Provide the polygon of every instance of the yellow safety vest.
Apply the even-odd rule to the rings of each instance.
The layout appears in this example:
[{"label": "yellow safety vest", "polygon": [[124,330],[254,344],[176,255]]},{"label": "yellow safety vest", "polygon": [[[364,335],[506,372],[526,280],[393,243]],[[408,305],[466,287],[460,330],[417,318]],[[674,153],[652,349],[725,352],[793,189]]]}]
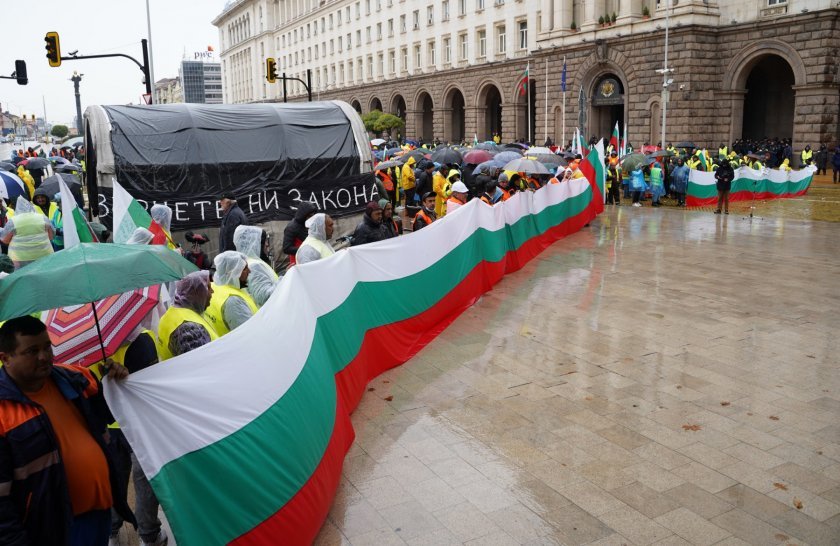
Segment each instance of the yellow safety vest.
[{"label": "yellow safety vest", "polygon": [[15,233],[9,245],[8,253],[13,262],[31,262],[53,253],[53,249],[46,230],[43,215],[37,212],[19,214],[14,217],[14,225]]},{"label": "yellow safety vest", "polygon": [[258,265],[260,264],[265,265],[268,270],[270,271],[273,276],[273,280],[279,280],[279,276],[277,274],[269,264],[264,261],[260,259],[251,258],[247,258],[247,263],[250,269],[253,269],[254,265]]},{"label": "yellow safety vest", "polygon": [[208,320],[191,309],[173,306],[168,309],[161,319],[158,328],[158,336],[160,343],[160,360],[164,361],[174,356],[169,349],[169,345],[172,333],[181,325],[186,322],[192,322],[201,325],[208,331],[211,341],[215,340],[220,337]]},{"label": "yellow safety vest", "polygon": [[44,214],[43,210],[38,206],[33,204],[33,208],[35,209],[35,212],[39,213],[44,216],[48,218],[52,219],[58,210],[58,205],[54,202],[49,202],[48,213]]},{"label": "yellow safety vest", "polygon": [[331,248],[324,242],[319,239],[309,236],[304,241],[299,248],[299,250],[304,246],[310,246],[319,252],[321,259],[330,257],[336,252]]},{"label": "yellow safety vest", "polygon": [[801,153],[801,163],[803,164],[807,164],[811,159],[813,155],[813,151],[811,150],[803,150]]},{"label": "yellow safety vest", "polygon": [[236,288],[229,285],[218,285],[212,282],[213,292],[210,304],[205,312],[204,316],[212,325],[216,332],[220,337],[230,332],[230,330],[224,320],[223,307],[228,298],[235,296],[242,298],[248,306],[253,315],[258,311],[258,307],[250,295],[240,288]]},{"label": "yellow safety vest", "polygon": [[719,148],[719,157],[726,157],[728,154],[728,148],[726,147],[721,147],[723,148]]}]

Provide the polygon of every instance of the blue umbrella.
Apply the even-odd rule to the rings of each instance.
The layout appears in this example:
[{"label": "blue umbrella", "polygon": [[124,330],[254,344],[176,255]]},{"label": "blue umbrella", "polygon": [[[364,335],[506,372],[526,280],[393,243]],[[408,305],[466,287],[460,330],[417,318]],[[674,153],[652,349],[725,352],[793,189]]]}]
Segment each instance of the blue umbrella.
[{"label": "blue umbrella", "polygon": [[15,174],[3,171],[0,171],[0,198],[8,199],[9,201],[13,203],[17,201],[18,196],[22,196],[26,199],[28,199],[28,194],[24,182]]},{"label": "blue umbrella", "polygon": [[478,174],[485,170],[489,173],[495,170],[501,169],[505,163],[497,161],[494,157],[494,159],[484,162],[476,166],[473,172],[476,174]]},{"label": "blue umbrella", "polygon": [[493,159],[504,164],[518,159],[522,159],[522,154],[518,152],[514,151],[505,151],[496,155]]}]

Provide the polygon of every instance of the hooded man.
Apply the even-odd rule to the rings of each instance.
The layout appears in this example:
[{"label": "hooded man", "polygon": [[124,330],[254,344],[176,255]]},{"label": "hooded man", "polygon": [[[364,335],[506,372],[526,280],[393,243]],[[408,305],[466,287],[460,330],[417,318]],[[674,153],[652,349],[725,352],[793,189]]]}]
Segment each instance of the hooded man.
[{"label": "hooded man", "polygon": [[404,165],[402,166],[402,170],[400,180],[405,196],[405,200],[406,204],[410,204],[414,202],[415,188],[415,181],[414,166],[416,162],[415,157],[409,157]]},{"label": "hooded man", "polygon": [[422,196],[428,193],[434,193],[433,186],[433,181],[434,163],[427,160],[425,160],[420,163],[421,174],[416,178],[416,190],[418,194]]},{"label": "hooded man", "polygon": [[51,202],[49,193],[42,187],[40,187],[35,190],[32,201],[35,211],[40,213],[52,220],[54,214],[58,208],[57,203]]},{"label": "hooded man", "polygon": [[153,221],[149,229],[154,235],[151,245],[165,245],[172,249],[176,248],[171,237],[171,223],[173,212],[169,206],[162,204],[154,204],[150,210],[150,215]]},{"label": "hooded man", "polygon": [[800,155],[800,168],[803,168],[811,164],[813,160],[813,151],[808,143]]},{"label": "hooded man", "polygon": [[383,210],[377,201],[372,201],[367,204],[365,212],[362,220],[355,229],[352,240],[352,246],[356,246],[379,241],[389,237],[382,223]]},{"label": "hooded man", "polygon": [[386,234],[386,238],[393,238],[403,234],[402,222],[399,216],[394,214],[394,208],[392,203],[386,199],[379,199],[379,205],[383,210],[382,225],[384,226]]},{"label": "hooded man", "polygon": [[508,175],[503,172],[498,175],[498,187],[502,194],[501,200],[504,201],[508,200],[511,196],[515,194],[516,190],[510,184]]},{"label": "hooded man", "polygon": [[308,237],[308,230],[304,223],[317,212],[317,207],[313,204],[309,202],[302,202],[299,206],[292,221],[287,224],[284,230],[282,250],[290,258],[290,265],[295,265],[296,262],[295,255],[301,244]]},{"label": "hooded man", "polygon": [[268,234],[264,229],[254,226],[246,226],[242,225],[237,227],[234,233],[233,240],[236,250],[245,256],[250,272],[247,285],[247,293],[251,296],[258,307],[262,307],[272,294],[279,281],[279,277],[269,263],[270,259],[268,255]]},{"label": "hooded man", "polygon": [[247,218],[242,210],[238,205],[235,195],[230,191],[225,191],[221,196],[219,203],[223,213],[220,230],[219,239],[219,252],[223,252],[227,250],[235,250],[235,245],[233,240],[234,232],[238,226],[247,224]]},{"label": "hooded man", "polygon": [[6,224],[0,232],[0,242],[7,245],[9,256],[13,261],[17,270],[41,258],[54,252],[51,241],[54,236],[54,230],[49,219],[41,213],[36,211],[32,204],[19,195],[16,206],[14,217],[7,220]]},{"label": "hooded man", "polygon": [[412,231],[416,231],[432,223],[437,219],[437,215],[435,213],[435,202],[437,195],[433,192],[427,192],[422,197],[422,206],[421,210],[417,212],[412,222]]},{"label": "hooded man", "polygon": [[677,200],[679,206],[685,206],[685,198],[690,170],[685,164],[683,158],[677,158],[677,166],[670,172],[671,180],[671,189]]},{"label": "hooded man", "polygon": [[204,314],[214,294],[209,277],[209,271],[203,270],[191,273],[176,283],[173,304],[161,318],[158,328],[158,335],[161,345],[161,361],[180,355],[207,344],[220,337]]},{"label": "hooded man", "polygon": [[327,258],[335,254],[335,251],[328,241],[332,237],[334,230],[334,220],[329,216],[323,213],[317,213],[305,222],[308,229],[308,236],[301,245],[296,255],[297,264],[302,264]]},{"label": "hooded man", "polygon": [[222,336],[240,326],[253,316],[259,309],[255,302],[245,289],[248,285],[248,280],[250,272],[246,255],[236,251],[226,251],[217,255],[214,261],[216,271],[212,283],[212,296],[205,315],[216,331],[218,335]]}]

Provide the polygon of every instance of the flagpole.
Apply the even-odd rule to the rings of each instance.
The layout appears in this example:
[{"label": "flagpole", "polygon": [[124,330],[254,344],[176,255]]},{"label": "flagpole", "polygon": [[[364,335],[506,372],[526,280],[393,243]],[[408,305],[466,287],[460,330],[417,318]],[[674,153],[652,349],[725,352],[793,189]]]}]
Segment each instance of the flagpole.
[{"label": "flagpole", "polygon": [[531,102],[530,98],[531,94],[530,73],[530,61],[528,61],[526,69],[526,81],[527,103],[528,107],[527,112],[527,117],[526,121],[528,130],[528,140],[529,144],[532,144],[531,136],[532,137],[530,121],[531,121]]},{"label": "flagpole", "polygon": [[545,141],[548,142],[548,76],[549,72],[548,63],[548,57],[545,61],[546,63],[546,68],[545,81],[546,85],[545,90],[545,118],[544,122],[545,136]]},{"label": "flagpole", "polygon": [[[566,118],[566,96],[565,81],[563,81],[562,98],[563,103],[562,106],[562,140],[561,145],[565,148],[565,140]],[[566,58],[564,55],[563,66],[563,73],[565,76],[566,66]]]}]

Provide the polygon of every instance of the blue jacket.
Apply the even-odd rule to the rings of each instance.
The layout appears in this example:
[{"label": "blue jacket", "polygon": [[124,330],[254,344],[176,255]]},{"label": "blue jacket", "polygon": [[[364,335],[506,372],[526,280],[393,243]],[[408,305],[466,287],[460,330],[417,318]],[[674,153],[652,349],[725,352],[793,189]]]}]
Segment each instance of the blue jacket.
[{"label": "blue jacket", "polygon": [[[41,406],[28,399],[7,374],[5,368],[0,368],[0,545],[31,546],[65,546],[68,542],[73,513],[59,446],[49,419]],[[91,434],[105,454],[108,462],[114,507],[126,521],[137,524],[127,504],[125,487],[120,487],[106,440],[107,424],[113,420],[101,392],[100,385],[88,370],[71,366],[55,365],[52,371],[52,378],[61,393],[77,407],[85,420]]]}]

